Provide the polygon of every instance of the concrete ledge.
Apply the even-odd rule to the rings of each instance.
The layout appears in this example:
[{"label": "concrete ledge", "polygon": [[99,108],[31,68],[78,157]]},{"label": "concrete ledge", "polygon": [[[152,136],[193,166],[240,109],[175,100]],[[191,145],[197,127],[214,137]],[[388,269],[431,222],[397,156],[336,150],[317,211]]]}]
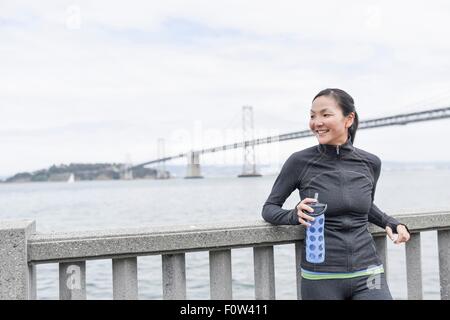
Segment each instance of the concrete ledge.
[{"label": "concrete ledge", "polygon": [[[406,224],[412,233],[417,232],[448,229],[450,228],[450,209],[441,209],[443,210],[428,212],[420,211],[404,213],[396,215],[391,215],[395,218],[401,223]],[[374,225],[370,225],[369,230],[375,236],[379,235],[384,234],[384,230]]]},{"label": "concrete ledge", "polygon": [[275,243],[289,243],[304,238],[304,229],[299,226],[274,226],[262,221],[253,221],[250,225],[240,222],[209,225],[185,226],[179,226],[171,228],[157,228],[121,229],[97,232],[93,231],[78,233],[66,233],[32,236],[28,243],[29,254],[27,259],[32,263],[59,262],[69,260],[92,259],[126,257],[145,255],[171,254],[192,251],[210,250],[228,248],[250,247]]},{"label": "concrete ledge", "polygon": [[[228,248],[233,248],[263,246],[296,242],[304,238],[304,228],[298,225],[294,226],[283,225],[275,226],[263,221],[237,221],[224,223],[138,228],[62,233],[36,234],[28,238],[28,261],[35,264],[39,263],[60,262],[75,260],[122,258],[143,255],[153,255],[208,250],[222,250]],[[392,215],[400,221],[408,225],[409,229],[413,232],[450,229],[450,209],[441,211],[416,213],[405,215]],[[385,231],[375,226],[370,226],[369,230],[376,236],[383,235]]]}]

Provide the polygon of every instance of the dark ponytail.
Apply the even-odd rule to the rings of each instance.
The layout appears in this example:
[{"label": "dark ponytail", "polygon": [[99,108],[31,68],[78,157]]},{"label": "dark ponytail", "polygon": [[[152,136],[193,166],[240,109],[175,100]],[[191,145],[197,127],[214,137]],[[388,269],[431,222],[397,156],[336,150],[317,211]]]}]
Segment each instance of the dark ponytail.
[{"label": "dark ponytail", "polygon": [[348,116],[353,111],[355,115],[354,120],[352,126],[349,127],[348,132],[353,145],[358,127],[359,122],[358,115],[355,109],[354,102],[353,98],[349,94],[343,90],[335,88],[329,88],[321,91],[314,97],[313,102],[317,98],[321,96],[328,96],[334,98],[335,100],[342,110],[344,116]]},{"label": "dark ponytail", "polygon": [[353,123],[349,128],[348,130],[349,130],[350,139],[353,145],[355,139],[357,128],[358,130],[359,120],[358,115],[356,111],[354,111],[355,115]]}]

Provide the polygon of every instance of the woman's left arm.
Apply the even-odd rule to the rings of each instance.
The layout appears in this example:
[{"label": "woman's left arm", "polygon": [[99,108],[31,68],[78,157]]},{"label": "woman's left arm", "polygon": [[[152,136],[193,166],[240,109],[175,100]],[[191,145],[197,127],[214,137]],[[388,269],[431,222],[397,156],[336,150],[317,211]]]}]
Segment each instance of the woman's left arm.
[{"label": "woman's left arm", "polygon": [[[399,221],[380,210],[374,203],[374,198],[376,187],[377,182],[380,174],[381,168],[381,160],[376,156],[373,167],[374,171],[374,182],[372,192],[372,205],[368,215],[368,221],[386,230],[386,232],[391,240],[397,244],[408,241],[410,237],[410,232],[406,225],[399,222]],[[398,236],[395,240],[394,234],[398,234]]]},{"label": "woman's left arm", "polygon": [[[369,222],[370,222],[382,228],[384,228],[390,239],[396,244],[408,241],[410,237],[410,233],[408,228],[406,225],[399,222],[394,218],[388,215],[383,212],[372,202],[372,207],[369,213]],[[394,237],[394,234],[398,234],[397,238]]]}]

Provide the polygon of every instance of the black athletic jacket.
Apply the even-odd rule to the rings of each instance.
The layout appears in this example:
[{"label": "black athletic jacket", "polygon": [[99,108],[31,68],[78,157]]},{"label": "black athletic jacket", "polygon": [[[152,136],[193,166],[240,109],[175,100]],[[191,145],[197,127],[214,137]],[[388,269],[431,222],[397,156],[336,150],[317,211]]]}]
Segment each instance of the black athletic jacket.
[{"label": "black athletic jacket", "polygon": [[329,205],[325,214],[325,262],[316,264],[307,262],[305,258],[305,250],[303,250],[301,267],[308,270],[323,272],[351,272],[365,269],[370,266],[382,264],[376,250],[373,238],[367,229],[369,221],[382,228],[390,226],[394,233],[399,222],[395,219],[385,214],[373,203],[377,180],[380,174],[381,162],[378,157],[368,152],[354,147],[349,138],[346,143],[340,146],[321,144],[293,153],[284,164],[280,173],[275,181],[271,192],[263,207],[262,214],[264,220],[273,224],[298,224],[297,209],[288,210],[282,209],[282,205],[294,190],[298,188],[300,198],[314,198],[315,192],[319,194],[319,202]]}]

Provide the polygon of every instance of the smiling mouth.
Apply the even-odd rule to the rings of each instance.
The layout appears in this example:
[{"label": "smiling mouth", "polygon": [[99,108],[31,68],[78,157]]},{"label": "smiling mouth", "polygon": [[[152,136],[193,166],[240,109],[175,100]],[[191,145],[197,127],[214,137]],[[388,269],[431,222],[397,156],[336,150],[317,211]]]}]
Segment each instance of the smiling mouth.
[{"label": "smiling mouth", "polygon": [[321,135],[325,134],[329,132],[329,130],[316,130],[315,132],[320,135]]}]

